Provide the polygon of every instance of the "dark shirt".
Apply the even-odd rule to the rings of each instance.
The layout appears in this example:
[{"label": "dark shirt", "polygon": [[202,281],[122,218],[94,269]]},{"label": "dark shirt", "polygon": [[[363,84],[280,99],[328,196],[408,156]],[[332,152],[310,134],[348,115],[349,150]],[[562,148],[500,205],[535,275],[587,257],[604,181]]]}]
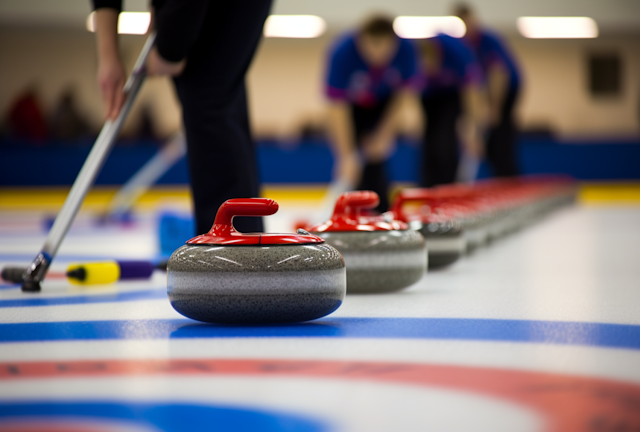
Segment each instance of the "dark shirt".
[{"label": "dark shirt", "polygon": [[460,88],[469,85],[482,83],[482,70],[474,54],[471,50],[462,40],[443,34],[439,34],[428,40],[433,43],[438,51],[440,61],[440,65],[436,71],[430,71],[426,73],[426,86],[424,92],[426,94],[454,88]]},{"label": "dark shirt", "polygon": [[396,54],[388,65],[381,67],[372,67],[366,63],[360,54],[356,45],[356,34],[348,33],[340,38],[330,49],[325,91],[328,98],[335,100],[343,100],[361,106],[374,106],[393,95],[393,93],[403,87],[412,87],[421,90],[421,77],[418,69],[415,48],[408,40],[400,39]]},{"label": "dark shirt", "polygon": [[[157,33],[155,44],[161,57],[170,62],[177,62],[185,58],[199,35],[209,4],[209,0],[192,0],[188,1],[178,0],[153,0],[152,5],[155,12],[155,25]],[[93,0],[94,9],[105,8],[112,8],[120,12],[122,8],[122,0]]]},{"label": "dark shirt", "polygon": [[520,73],[519,68],[513,55],[508,48],[506,44],[499,35],[487,30],[482,30],[477,38],[471,39],[467,37],[465,39],[469,46],[475,53],[486,76],[488,70],[493,66],[497,65],[506,71],[510,80],[510,88],[517,88],[520,82]]}]

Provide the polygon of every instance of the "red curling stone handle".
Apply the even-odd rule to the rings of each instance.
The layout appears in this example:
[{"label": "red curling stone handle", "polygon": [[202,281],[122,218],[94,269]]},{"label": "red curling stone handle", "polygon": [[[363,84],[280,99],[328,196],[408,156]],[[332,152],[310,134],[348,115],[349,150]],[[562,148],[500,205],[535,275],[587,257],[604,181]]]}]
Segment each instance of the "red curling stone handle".
[{"label": "red curling stone handle", "polygon": [[403,205],[407,202],[427,202],[432,201],[437,199],[437,197],[433,190],[428,188],[412,188],[402,190],[397,194],[392,207],[392,211],[400,211]]},{"label": "red curling stone handle", "polygon": [[334,217],[338,217],[346,215],[359,214],[359,210],[362,208],[375,208],[379,203],[379,198],[378,194],[372,191],[355,191],[342,194],[337,201],[334,210]]},{"label": "red curling stone handle", "polygon": [[232,223],[234,216],[268,216],[277,212],[279,208],[278,203],[271,199],[263,198],[245,198],[243,199],[232,199],[225,202],[219,208],[213,225],[209,232],[195,237],[185,242],[189,245],[273,245],[316,244],[325,242],[322,238],[305,233],[289,234],[243,233],[236,231]]},{"label": "red curling stone handle", "polygon": [[391,207],[391,211],[395,216],[401,220],[405,220],[405,216],[403,206],[409,202],[422,202],[432,204],[437,198],[433,190],[429,188],[413,188],[409,189],[403,189],[397,194]]},{"label": "red curling stone handle", "polygon": [[222,204],[217,213],[215,218],[214,225],[232,227],[232,219],[236,216],[267,216],[275,214],[279,208],[278,203],[272,199],[266,198],[243,198],[239,199],[232,199],[228,200]]},{"label": "red curling stone handle", "polygon": [[398,194],[396,200],[401,202],[412,201],[425,201],[435,199],[437,198],[437,196],[433,189],[425,188],[412,188],[401,190]]}]

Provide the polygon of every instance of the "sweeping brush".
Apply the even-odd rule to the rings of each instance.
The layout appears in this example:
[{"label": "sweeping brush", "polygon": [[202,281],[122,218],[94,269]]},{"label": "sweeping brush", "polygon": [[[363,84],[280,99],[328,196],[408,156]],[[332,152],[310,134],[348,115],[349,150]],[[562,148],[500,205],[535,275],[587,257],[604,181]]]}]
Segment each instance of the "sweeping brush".
[{"label": "sweeping brush", "polygon": [[[73,263],[68,266],[66,273],[58,273],[52,272],[50,276],[53,278],[66,277],[71,283],[79,285],[85,285],[106,284],[124,280],[136,280],[149,279],[155,269],[166,270],[166,261],[155,263],[148,261],[141,260],[137,261],[114,261],[109,261],[86,263]],[[22,283],[26,267],[6,267],[2,269],[1,276],[5,281],[15,283]]]}]

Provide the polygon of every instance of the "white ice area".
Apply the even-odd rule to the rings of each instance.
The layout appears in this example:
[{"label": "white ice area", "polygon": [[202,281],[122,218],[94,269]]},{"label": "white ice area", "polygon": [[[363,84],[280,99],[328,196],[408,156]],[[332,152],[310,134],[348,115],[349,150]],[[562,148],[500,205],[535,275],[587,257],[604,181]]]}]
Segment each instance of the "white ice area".
[{"label": "white ice area", "polygon": [[640,207],[602,208],[587,208],[575,207],[552,214],[539,223],[479,250],[448,268],[431,272],[418,283],[404,292],[382,297],[374,295],[350,296],[333,316],[360,316],[479,318],[571,321],[630,324],[640,324]]},{"label": "white ice area", "polygon": [[[381,295],[349,295],[342,306],[331,317],[422,317],[573,321],[626,324],[640,324],[640,207],[601,208],[597,207],[574,207],[552,214],[539,223],[479,250],[448,268],[431,272],[415,285],[401,292]],[[167,302],[153,300],[154,307],[149,307],[149,301],[112,304],[91,304],[3,309],[0,313],[0,322],[61,321],[104,320],[113,312],[121,319],[176,318]],[[156,241],[148,234],[123,233],[110,239],[112,247],[127,251],[133,243]],[[70,288],[61,280],[44,283],[43,297],[77,295],[79,288]],[[119,284],[117,290],[166,289],[166,280],[158,273],[151,282]],[[99,254],[103,247],[94,236],[83,238],[85,254]],[[25,298],[23,294],[14,290],[0,290],[0,299]],[[86,295],[97,294],[115,287],[86,288]],[[126,307],[128,312],[117,312]]]},{"label": "white ice area", "polygon": [[[591,322],[640,325],[640,207],[572,207],[553,214],[536,224],[484,248],[446,269],[430,273],[411,288],[393,294],[348,296],[340,309],[328,317],[378,317],[471,318]],[[338,430],[351,431],[423,430],[456,431],[542,430],[545,426],[539,414],[516,404],[476,394],[442,388],[339,379],[226,376],[182,376],[130,377],[4,380],[0,385],[0,400],[23,400],[46,397],[57,399],[181,400],[289,412],[327,421]],[[0,343],[0,362],[127,359],[236,359],[329,360],[371,362],[392,362],[489,368],[600,378],[640,385],[640,350],[541,343],[464,340],[307,338],[249,338],[60,341]],[[27,307],[0,307],[0,323],[62,322],[66,321],[179,319],[190,322],[172,309],[166,297],[166,276],[158,271],[150,281],[121,283],[109,286],[77,287],[57,278],[46,282],[41,294],[24,294],[14,288],[0,288],[0,300],[12,300],[152,292],[153,298],[143,300]],[[156,253],[157,243],[153,218],[128,228],[109,227],[98,229],[88,220],[79,220],[65,240],[53,268],[59,271],[77,257],[150,258]],[[10,216],[0,213],[0,265],[21,263],[37,253],[44,239],[44,230],[26,230],[37,222],[37,218]],[[294,212],[283,212],[271,227],[290,226]]]}]

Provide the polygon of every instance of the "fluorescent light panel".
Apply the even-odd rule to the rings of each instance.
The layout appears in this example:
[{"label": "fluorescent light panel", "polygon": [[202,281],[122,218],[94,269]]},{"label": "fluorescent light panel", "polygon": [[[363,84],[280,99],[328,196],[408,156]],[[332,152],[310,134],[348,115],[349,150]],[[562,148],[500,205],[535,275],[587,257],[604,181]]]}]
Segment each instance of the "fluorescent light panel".
[{"label": "fluorescent light panel", "polygon": [[[119,14],[118,25],[118,33],[121,34],[138,34],[136,35],[146,34],[150,25],[151,17],[149,12],[122,12]],[[91,32],[95,32],[94,11],[87,17],[86,28]]]},{"label": "fluorescent light panel", "polygon": [[313,38],[318,37],[324,33],[326,29],[326,22],[320,17],[312,15],[270,15],[267,19],[264,26],[264,37],[294,38]]},{"label": "fluorescent light panel", "polygon": [[410,39],[421,39],[433,37],[440,33],[444,33],[457,38],[463,37],[466,32],[466,27],[464,23],[460,18],[453,16],[398,16],[393,23],[394,30],[399,37]]},{"label": "fluorescent light panel", "polygon": [[598,28],[596,22],[592,18],[586,17],[521,17],[517,19],[517,27],[521,35],[527,38],[559,39],[564,38],[596,38],[598,35]]}]

